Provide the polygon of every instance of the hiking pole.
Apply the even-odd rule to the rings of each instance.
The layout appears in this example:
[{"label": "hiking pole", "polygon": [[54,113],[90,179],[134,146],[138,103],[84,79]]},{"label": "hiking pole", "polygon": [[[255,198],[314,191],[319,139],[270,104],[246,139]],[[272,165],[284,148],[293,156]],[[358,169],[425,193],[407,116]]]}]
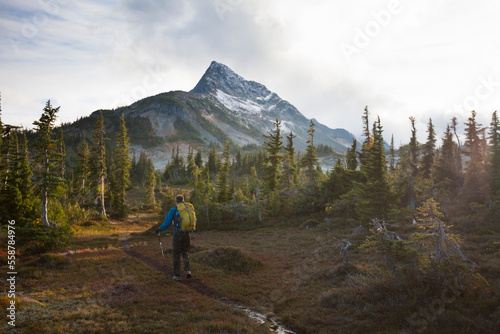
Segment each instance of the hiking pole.
[{"label": "hiking pole", "polygon": [[160,235],[160,231],[158,230],[157,232],[159,233],[157,234],[158,236],[161,252],[164,264],[165,267],[166,265],[166,261],[164,255],[164,253],[161,241]]}]

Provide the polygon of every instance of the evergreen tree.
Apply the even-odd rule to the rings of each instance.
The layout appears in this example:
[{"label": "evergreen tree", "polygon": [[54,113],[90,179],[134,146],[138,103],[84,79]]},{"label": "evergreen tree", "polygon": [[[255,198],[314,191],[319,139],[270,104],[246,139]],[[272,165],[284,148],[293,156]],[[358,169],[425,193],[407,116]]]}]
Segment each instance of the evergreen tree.
[{"label": "evergreen tree", "polygon": [[137,163],[136,156],[136,152],[134,149],[132,153],[131,171],[131,178],[133,179],[132,175],[136,168]]},{"label": "evergreen tree", "polygon": [[369,153],[370,149],[373,144],[374,140],[374,136],[370,133],[369,114],[368,107],[366,106],[362,117],[363,127],[364,127],[363,134],[364,138],[365,138],[362,145],[360,156],[360,162],[362,166],[365,164],[365,159],[369,159]]},{"label": "evergreen tree", "polygon": [[57,175],[58,160],[57,143],[52,137],[56,118],[60,107],[53,108],[49,99],[39,120],[34,122],[35,128],[38,135],[33,146],[34,150],[33,160],[36,167],[34,170],[34,175],[37,188],[41,194],[42,198],[42,222],[47,228],[51,227],[48,217],[48,201],[54,189],[61,183],[61,179]]},{"label": "evergreen tree", "polygon": [[391,172],[394,172],[395,168],[395,150],[394,139],[394,135],[391,136],[391,141],[389,155],[390,159],[389,166]]},{"label": "evergreen tree", "polygon": [[286,153],[285,158],[285,163],[284,172],[285,176],[284,181],[284,186],[288,188],[292,187],[298,184],[298,179],[299,175],[295,155],[295,148],[293,144],[293,140],[296,136],[290,131],[289,135],[286,138],[286,147],[284,148]]},{"label": "evergreen tree", "polygon": [[57,149],[59,157],[59,164],[57,172],[59,177],[63,178],[64,180],[65,174],[65,166],[66,150],[64,141],[63,136],[63,131],[61,126],[57,143]]},{"label": "evergreen tree", "polygon": [[107,179],[105,197],[108,204],[108,209],[107,214],[113,217],[119,217],[119,214],[115,214],[115,205],[118,201],[117,198],[119,193],[119,189],[116,174],[116,167],[114,155],[113,150],[107,155],[111,157],[107,163]]},{"label": "evergreen tree", "polygon": [[[2,108],[1,107],[1,92],[0,95],[0,148],[2,145],[3,138],[4,125],[1,119]],[[2,160],[2,156],[0,154],[0,161]],[[1,170],[0,172],[1,174]],[[0,179],[1,181],[1,177]]]},{"label": "evergreen tree", "polygon": [[19,161],[19,149],[17,133],[15,128],[7,124],[3,133],[4,138],[1,150],[3,158],[2,167],[2,182],[2,186],[0,189],[0,215],[3,219],[8,217],[10,219],[19,220],[23,217],[22,206],[22,196],[19,190],[19,184],[20,180],[19,176],[20,170]]},{"label": "evergreen tree", "polygon": [[427,141],[424,147],[423,158],[422,174],[425,179],[431,179],[431,175],[434,164],[434,160],[436,141],[436,137],[433,124],[431,119],[429,119],[428,130],[427,129],[428,134]]},{"label": "evergreen tree", "polygon": [[6,137],[7,151],[5,152],[7,169],[6,171],[7,175],[7,183],[16,188],[18,188],[19,182],[19,171],[20,167],[19,152],[19,146],[17,133],[17,129],[8,126],[7,136]]},{"label": "evergreen tree", "polygon": [[268,190],[271,192],[278,189],[281,180],[281,176],[280,165],[283,158],[279,155],[282,148],[282,137],[280,131],[280,127],[281,123],[277,118],[275,124],[274,122],[275,129],[264,136],[266,140],[264,143],[264,149],[268,152],[268,156],[266,160],[266,171],[265,180]]},{"label": "evergreen tree", "polygon": [[465,162],[464,185],[462,192],[463,199],[467,202],[482,202],[484,194],[480,194],[480,189],[483,185],[485,168],[484,163],[485,156],[483,153],[483,140],[485,140],[484,135],[481,139],[481,135],[484,129],[481,128],[481,124],[477,123],[476,118],[476,113],[473,109],[471,113],[471,117],[468,118],[465,129],[465,138],[463,150],[463,154],[469,157],[468,161]]},{"label": "evergreen tree", "polygon": [[20,138],[22,139],[19,146],[19,175],[18,188],[20,193],[22,197],[22,203],[21,212],[24,217],[29,216],[33,209],[33,200],[32,179],[32,175],[33,175],[29,161],[28,144],[25,130]]},{"label": "evergreen tree", "polygon": [[457,155],[456,153],[454,164],[455,162],[455,168],[460,175],[462,172],[462,149],[460,139],[458,134],[457,131],[458,122],[456,117],[453,117],[452,120],[451,129],[453,130],[453,134],[454,134],[457,141],[456,143],[457,145]]},{"label": "evergreen tree", "polygon": [[462,198],[467,203],[473,202],[484,203],[485,199],[485,195],[482,191],[482,187],[485,186],[485,179],[483,161],[484,163],[484,157],[482,153],[482,141],[480,137],[481,128],[481,124],[477,123],[476,118],[476,112],[472,111],[467,123],[466,122],[465,134],[466,138],[464,144],[464,154],[470,158],[466,163],[466,168],[464,178],[464,186],[462,190]]},{"label": "evergreen tree", "polygon": [[306,151],[305,155],[301,158],[301,165],[305,170],[305,174],[307,181],[307,185],[311,191],[316,192],[318,184],[319,172],[318,165],[319,167],[319,161],[316,154],[316,149],[314,145],[314,140],[315,124],[311,118],[310,122],[310,126],[307,132],[308,132],[309,136],[307,142]]},{"label": "evergreen tree", "polygon": [[114,201],[113,205],[114,209],[113,213],[117,217],[126,217],[128,214],[128,207],[126,203],[126,190],[130,185],[130,172],[131,164],[129,150],[129,139],[127,135],[127,129],[125,123],[124,115],[122,114],[120,121],[120,128],[118,133],[114,157],[115,157],[114,161],[115,165],[114,176],[116,184],[113,195]]},{"label": "evergreen tree", "polygon": [[155,169],[152,161],[150,159],[148,166],[147,178],[146,183],[146,192],[145,201],[146,205],[150,206],[156,204],[155,193],[156,180],[155,173]]},{"label": "evergreen tree", "polygon": [[22,223],[29,215],[33,218],[33,208],[31,178],[31,171],[28,160],[27,146],[25,141],[26,137],[23,134],[21,143],[18,142],[17,127],[5,124],[0,121],[0,217],[4,222],[8,218]]},{"label": "evergreen tree", "polygon": [[[2,113],[1,104],[1,92],[0,95],[0,182],[3,183],[4,177],[4,175],[3,174],[5,169],[3,165],[3,152],[2,148],[4,131],[4,125],[1,119],[1,111]],[[1,189],[1,185],[0,183],[0,187]]]},{"label": "evergreen tree", "polygon": [[217,201],[220,203],[225,203],[230,201],[231,196],[229,184],[230,157],[229,155],[230,145],[229,141],[226,141],[226,145],[224,149],[224,153],[223,157],[224,161],[221,169],[218,174],[217,191]]},{"label": "evergreen tree", "polygon": [[241,170],[242,166],[242,160],[241,149],[242,148],[238,147],[238,150],[236,155],[235,168],[238,172]]},{"label": "evergreen tree", "polygon": [[458,188],[459,180],[459,176],[456,164],[456,157],[455,157],[458,153],[458,148],[456,144],[453,139],[454,135],[452,129],[450,125],[448,125],[445,132],[444,136],[442,139],[442,145],[437,163],[436,172],[435,182],[438,183],[448,180],[452,185],[452,189],[456,190]]},{"label": "evergreen tree", "polygon": [[417,177],[418,175],[418,168],[419,160],[418,162],[419,150],[419,145],[417,139],[415,123],[415,117],[411,116],[410,118],[411,126],[410,150],[410,167],[411,173],[413,177]]},{"label": "evergreen tree", "polygon": [[105,182],[107,174],[105,144],[105,130],[102,112],[100,112],[97,118],[93,135],[93,141],[91,151],[91,169],[92,185],[96,192],[100,203],[100,216],[106,219],[105,200]]},{"label": "evergreen tree", "polygon": [[496,110],[492,116],[490,132],[491,156],[490,160],[491,162],[491,173],[490,194],[493,201],[500,201],[500,124],[498,116]]},{"label": "evergreen tree", "polygon": [[356,170],[358,166],[357,155],[356,150],[357,152],[357,141],[354,137],[353,139],[353,143],[350,149],[349,148],[346,155],[347,165],[347,169],[350,170]]},{"label": "evergreen tree", "polygon": [[201,149],[198,149],[195,157],[195,163],[197,167],[201,169],[203,167],[202,154]]},{"label": "evergreen tree", "polygon": [[190,200],[193,204],[202,214],[198,215],[197,219],[205,221],[206,223],[210,223],[210,211],[211,201],[214,194],[214,190],[212,185],[210,181],[208,166],[206,166],[200,174],[199,182],[195,186],[194,190],[190,196]]},{"label": "evergreen tree", "polygon": [[193,149],[190,146],[188,150],[187,163],[187,168],[186,168],[189,181],[196,181],[196,180],[198,173],[198,168],[195,162]]},{"label": "evergreen tree", "polygon": [[214,178],[217,173],[217,155],[215,145],[213,145],[210,149],[207,163],[209,175],[211,179]]},{"label": "evergreen tree", "polygon": [[367,180],[365,184],[361,184],[358,190],[358,200],[356,206],[356,210],[362,221],[367,222],[375,218],[382,219],[387,218],[390,210],[390,192],[386,176],[387,172],[387,166],[383,138],[383,130],[379,117],[373,126],[373,131],[374,141],[369,151],[369,157],[365,162],[363,170]]},{"label": "evergreen tree", "polygon": [[411,116],[410,118],[411,126],[411,135],[409,147],[409,161],[408,159],[410,175],[409,176],[409,183],[408,187],[409,193],[409,207],[413,210],[415,210],[417,205],[416,200],[416,187],[417,179],[419,175],[418,160],[419,152],[415,123],[415,117]]},{"label": "evergreen tree", "polygon": [[136,162],[135,167],[132,163],[131,175],[131,179],[133,184],[137,184],[141,186],[145,184],[147,177],[147,172],[149,164],[149,160],[146,155],[144,151],[140,152],[139,160]]},{"label": "evergreen tree", "polygon": [[77,198],[82,202],[80,203],[85,204],[88,198],[89,190],[88,180],[90,176],[90,153],[88,145],[86,141],[85,135],[83,134],[77,153],[78,157],[78,163],[75,170],[76,174],[76,188]]}]

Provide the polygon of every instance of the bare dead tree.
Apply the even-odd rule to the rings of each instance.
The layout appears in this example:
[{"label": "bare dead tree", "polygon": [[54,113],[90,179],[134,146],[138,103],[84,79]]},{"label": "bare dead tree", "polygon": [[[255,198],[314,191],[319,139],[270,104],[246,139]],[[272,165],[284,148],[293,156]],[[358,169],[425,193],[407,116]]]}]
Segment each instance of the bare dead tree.
[{"label": "bare dead tree", "polygon": [[339,244],[339,246],[340,254],[344,256],[343,262],[347,264],[351,264],[350,263],[348,256],[348,251],[352,244],[347,240],[345,239],[339,239],[334,236],[331,231],[327,226],[326,228],[330,233],[333,239],[335,239]]}]

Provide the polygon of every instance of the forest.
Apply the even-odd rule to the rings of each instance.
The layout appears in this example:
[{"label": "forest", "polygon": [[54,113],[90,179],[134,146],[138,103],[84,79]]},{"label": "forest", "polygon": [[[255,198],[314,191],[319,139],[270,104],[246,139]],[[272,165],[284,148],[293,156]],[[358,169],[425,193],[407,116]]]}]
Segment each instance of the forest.
[{"label": "forest", "polygon": [[[117,133],[111,145],[106,135],[102,113],[98,116],[91,136],[82,135],[77,145],[77,157],[71,161],[66,156],[66,141],[62,127],[56,126],[59,109],[47,101],[40,119],[33,123],[35,129],[27,130],[1,122],[0,193],[1,239],[9,240],[8,223],[15,220],[16,257],[37,261],[47,255],[70,249],[79,242],[79,235],[91,228],[117,233],[112,223],[129,221],[145,212],[153,217],[137,239],[149,244],[154,229],[173,205],[176,193],[183,193],[196,209],[200,239],[206,233],[239,233],[233,237],[242,242],[242,235],[276,229],[289,236],[286,253],[303,261],[282,270],[302,278],[293,282],[311,298],[310,310],[298,315],[301,301],[291,298],[296,289],[275,294],[264,279],[259,288],[274,304],[265,306],[266,302],[241,296],[223,283],[216,283],[215,274],[207,270],[206,281],[231,298],[263,310],[272,309],[271,318],[276,318],[297,332],[317,332],[334,330],[388,332],[439,332],[444,324],[450,333],[464,327],[477,332],[492,333],[500,327],[500,297],[498,282],[500,241],[500,126],[497,112],[492,112],[490,125],[478,124],[474,110],[466,120],[451,119],[444,134],[437,134],[430,117],[424,141],[419,140],[413,116],[409,120],[409,143],[395,148],[393,137],[386,145],[381,119],[371,116],[367,107],[360,113],[363,127],[362,144],[355,140],[345,154],[336,153],[328,147],[314,143],[315,124],[311,119],[306,151],[296,152],[293,133],[282,133],[278,118],[261,146],[231,147],[228,140],[224,146],[191,147],[186,157],[176,147],[164,169],[156,170],[146,150],[138,154],[131,152],[125,117],[116,118]],[[210,253],[202,255],[216,246],[205,238],[205,245],[192,254],[201,263],[210,262]],[[319,154],[338,157],[336,164],[325,170],[321,168]],[[248,274],[261,270],[265,278],[268,272],[258,265],[236,280],[247,284]],[[293,251],[294,245],[312,252],[304,258]],[[281,244],[260,235],[257,242]],[[265,254],[253,255],[266,266]],[[241,332],[236,328],[230,327],[227,332]],[[244,252],[252,254],[250,243]],[[4,258],[0,264],[6,269],[7,262]],[[279,255],[279,248],[268,251]],[[211,332],[204,326],[199,332]]]}]

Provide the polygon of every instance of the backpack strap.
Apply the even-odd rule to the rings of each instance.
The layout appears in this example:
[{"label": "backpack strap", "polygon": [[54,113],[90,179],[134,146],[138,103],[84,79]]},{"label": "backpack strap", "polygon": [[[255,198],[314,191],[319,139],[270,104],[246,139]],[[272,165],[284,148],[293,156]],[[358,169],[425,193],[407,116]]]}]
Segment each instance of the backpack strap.
[{"label": "backpack strap", "polygon": [[188,207],[186,203],[184,203],[186,212],[188,213],[189,220],[189,224],[190,226],[192,225],[191,216],[189,213],[189,211]]},{"label": "backpack strap", "polygon": [[176,207],[176,211],[174,215],[174,225],[173,223],[174,229],[180,230],[181,228],[181,226],[179,226],[179,221],[180,213],[177,207],[177,204]]}]

